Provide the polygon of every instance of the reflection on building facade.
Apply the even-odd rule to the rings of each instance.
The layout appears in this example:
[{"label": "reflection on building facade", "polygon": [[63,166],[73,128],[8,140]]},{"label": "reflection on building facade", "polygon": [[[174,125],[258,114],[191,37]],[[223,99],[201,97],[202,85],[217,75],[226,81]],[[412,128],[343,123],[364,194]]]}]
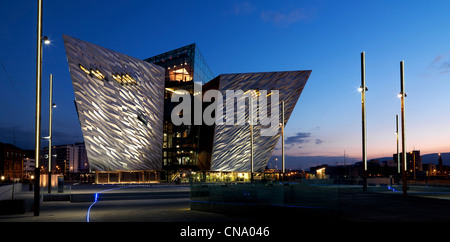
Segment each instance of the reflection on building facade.
[{"label": "reflection on building facade", "polygon": [[[216,171],[233,181],[248,180],[250,168],[250,140],[249,125],[210,125],[195,123],[193,114],[190,125],[175,125],[171,118],[172,111],[179,103],[171,101],[172,94],[184,91],[189,93],[191,100],[200,97],[195,85],[202,84],[203,93],[208,90],[217,90],[222,93],[228,90],[277,90],[281,101],[285,101],[285,125],[288,120],[312,71],[265,72],[253,73],[224,74],[214,77],[204,58],[195,43],[143,60],[139,60],[69,36],[64,36],[66,51],[75,94],[76,106],[85,142],[90,167],[98,172],[97,183],[144,182],[172,179],[179,171],[186,171],[183,176],[191,174],[193,179],[214,180],[217,174],[209,173]],[[267,165],[269,159],[280,137],[280,132],[270,137],[260,136],[261,125],[254,125],[254,172],[261,172]],[[247,107],[245,116],[248,120],[249,111]],[[208,103],[204,103],[199,107],[204,109]],[[253,112],[260,112],[257,107]]]},{"label": "reflection on building facade", "polygon": [[[204,159],[212,171],[230,171],[251,172],[251,156],[250,151],[252,145],[254,150],[253,161],[253,171],[258,172],[262,172],[267,165],[274,149],[281,135],[279,131],[274,135],[267,136],[260,134],[264,126],[258,123],[252,127],[253,131],[250,133],[250,125],[213,125],[213,127],[206,127],[203,129],[210,129],[203,133],[202,139],[208,140],[212,145],[203,144],[207,147],[201,150],[205,153]],[[286,72],[270,72],[227,74],[220,75],[205,85],[204,91],[212,89],[219,90],[225,98],[224,107],[224,112],[226,115],[228,107],[226,102],[232,101],[233,113],[237,112],[237,108],[234,98],[230,100],[226,94],[226,90],[241,90],[245,93],[254,90],[263,90],[267,91],[264,97],[267,101],[268,106],[267,111],[270,115],[271,97],[272,90],[277,90],[279,98],[277,106],[284,102],[285,107],[284,116],[286,125],[293,110],[310,75],[311,71],[288,71]],[[258,104],[253,109],[253,117],[260,117],[262,113]],[[247,95],[254,100],[259,99],[262,92],[257,91],[252,95]],[[249,120],[250,114],[249,105],[245,105],[245,120]],[[282,124],[281,113],[275,125]],[[251,143],[252,135],[253,137],[253,145]]]},{"label": "reflection on building facade", "polygon": [[84,139],[90,168],[96,170],[105,171],[161,170],[162,140],[162,130],[164,83],[164,70],[160,67],[69,36],[63,35],[64,39],[67,57],[75,95],[75,102]]}]

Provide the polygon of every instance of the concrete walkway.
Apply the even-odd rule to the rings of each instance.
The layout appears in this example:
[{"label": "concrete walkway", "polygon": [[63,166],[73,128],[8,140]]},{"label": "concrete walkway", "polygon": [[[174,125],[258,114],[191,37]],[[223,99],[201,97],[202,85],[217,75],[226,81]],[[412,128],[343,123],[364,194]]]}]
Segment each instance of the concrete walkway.
[{"label": "concrete walkway", "polygon": [[[40,216],[35,216],[31,210],[23,214],[0,215],[0,222],[84,222],[88,221],[93,222],[236,222],[278,221],[289,220],[294,217],[308,218],[309,221],[321,222],[325,221],[386,222],[450,222],[450,200],[446,190],[440,191],[433,190],[432,198],[428,197],[430,190],[416,189],[412,188],[410,192],[419,196],[402,196],[400,192],[390,191],[363,192],[359,189],[341,188],[339,194],[339,207],[333,211],[321,211],[317,209],[285,208],[276,208],[272,211],[263,211],[258,214],[227,215],[190,210],[190,187],[186,185],[160,184],[140,185],[128,185],[119,186],[86,184],[82,185],[72,185],[71,196],[85,196],[86,200],[74,201],[44,201],[41,206]],[[25,191],[16,194],[17,198],[33,199],[33,192]],[[95,202],[95,194],[97,194],[97,201]],[[90,207],[89,218],[87,213]],[[439,195],[441,199],[435,199]]]},{"label": "concrete walkway", "polygon": [[[54,200],[44,197],[53,196],[66,196],[63,194],[48,194],[43,192],[44,200],[41,206],[39,216],[34,216],[34,211],[29,211],[23,214],[0,215],[0,222],[111,222],[228,222],[244,222],[253,220],[246,218],[229,217],[225,215],[190,210],[190,201],[189,194],[190,188],[188,185],[158,184],[136,185],[106,185],[85,184],[81,185],[73,185],[71,191],[72,201],[44,201],[46,200]],[[21,198],[33,200],[33,192],[23,191],[20,195]],[[97,193],[97,201],[94,200]],[[88,217],[88,210],[90,213]]]}]

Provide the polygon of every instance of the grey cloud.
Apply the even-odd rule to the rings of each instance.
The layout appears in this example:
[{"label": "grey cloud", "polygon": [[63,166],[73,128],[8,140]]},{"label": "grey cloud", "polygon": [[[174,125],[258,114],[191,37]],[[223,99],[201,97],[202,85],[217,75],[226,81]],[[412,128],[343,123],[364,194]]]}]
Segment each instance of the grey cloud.
[{"label": "grey cloud", "polygon": [[433,70],[441,74],[443,74],[450,73],[450,53],[446,53],[448,54],[441,54],[436,57],[430,64],[428,67],[431,70]]},{"label": "grey cloud", "polygon": [[325,142],[326,141],[324,141],[320,139],[316,139],[315,142],[316,145],[319,145]]},{"label": "grey cloud", "polygon": [[284,142],[288,145],[298,144],[307,143],[309,142],[309,138],[311,135],[311,133],[302,132],[298,132],[295,136],[287,137],[286,141]]}]

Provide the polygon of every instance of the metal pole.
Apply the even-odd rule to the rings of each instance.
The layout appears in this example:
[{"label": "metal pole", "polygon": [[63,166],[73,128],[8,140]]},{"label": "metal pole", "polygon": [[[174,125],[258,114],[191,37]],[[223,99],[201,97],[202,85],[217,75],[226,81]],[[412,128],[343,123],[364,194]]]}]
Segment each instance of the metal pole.
[{"label": "metal pole", "polygon": [[366,90],[365,77],[365,52],[361,52],[361,93],[362,115],[362,149],[363,167],[364,165],[363,172],[363,190],[367,192],[367,164],[366,143],[366,123],[365,102],[365,94]]},{"label": "metal pole", "polygon": [[253,95],[250,95],[250,113],[249,117],[250,121],[250,128],[251,142],[250,146],[251,150],[251,181],[253,184],[253,180],[254,164],[254,157],[253,144],[254,140],[253,135]]},{"label": "metal pole", "polygon": [[398,113],[396,116],[396,133],[397,149],[397,158],[398,172],[400,175],[401,169],[400,159],[399,152],[399,141],[398,124]]},{"label": "metal pole", "polygon": [[50,74],[50,78],[49,83],[50,81],[49,96],[49,134],[48,159],[48,193],[51,193],[51,173],[52,153],[52,113],[53,105],[52,96],[53,80],[53,76],[54,75]]},{"label": "metal pole", "polygon": [[38,0],[37,28],[37,36],[36,75],[36,105],[35,128],[35,177],[34,200],[34,216],[39,216],[40,208],[40,170],[39,166],[40,152],[40,144],[41,136],[40,132],[41,124],[41,82],[42,60],[42,12],[43,6],[42,0]]},{"label": "metal pole", "polygon": [[283,177],[284,179],[285,171],[285,157],[284,150],[285,152],[284,145],[285,141],[284,134],[285,123],[284,108],[284,101],[282,101],[282,120],[281,127],[282,145],[282,169]]},{"label": "metal pole", "polygon": [[406,157],[405,126],[405,97],[406,95],[404,89],[404,61],[400,61],[400,67],[401,87],[401,116],[402,136],[402,156],[403,160],[402,165],[403,163],[402,175],[403,191],[403,195],[406,196],[407,194],[407,189],[406,168],[407,170],[406,161]]},{"label": "metal pole", "polygon": [[412,152],[413,158],[413,167],[414,171],[413,169],[414,173],[413,172],[414,175],[414,182],[416,179],[416,169],[415,156],[415,152],[414,151]]}]

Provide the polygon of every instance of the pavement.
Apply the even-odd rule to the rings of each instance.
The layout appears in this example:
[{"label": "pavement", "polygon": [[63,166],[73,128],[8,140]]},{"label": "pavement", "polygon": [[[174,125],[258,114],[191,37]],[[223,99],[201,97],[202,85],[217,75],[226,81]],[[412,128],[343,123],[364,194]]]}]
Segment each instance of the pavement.
[{"label": "pavement", "polygon": [[[35,216],[31,210],[21,214],[0,215],[0,222],[142,222],[209,223],[223,222],[232,223],[255,223],[263,221],[286,221],[297,217],[313,222],[450,222],[450,188],[437,188],[411,187],[406,197],[400,192],[391,187],[364,192],[358,187],[342,186],[339,193],[339,207],[333,210],[325,210],[285,207],[270,209],[257,214],[223,214],[190,210],[190,189],[189,185],[158,184],[136,185],[115,185],[75,184],[64,194],[51,194],[52,198],[46,193],[41,207],[39,216]],[[25,190],[21,193],[16,194],[16,198],[32,199],[33,193]],[[73,198],[66,199],[69,194]],[[81,199],[76,199],[77,195]]]},{"label": "pavement", "polygon": [[[49,194],[42,192],[44,199],[40,207],[39,216],[34,216],[34,211],[28,211],[22,214],[0,215],[0,222],[200,222],[204,223],[213,222],[249,222],[253,219],[245,218],[231,217],[227,215],[190,210],[190,199],[189,195],[190,189],[189,185],[183,184],[179,185],[167,184],[125,185],[109,185],[81,184],[71,186],[71,190],[61,194],[55,193]],[[24,191],[20,193],[16,194],[16,199],[23,199],[32,200],[34,192],[26,191],[24,186]]]}]

